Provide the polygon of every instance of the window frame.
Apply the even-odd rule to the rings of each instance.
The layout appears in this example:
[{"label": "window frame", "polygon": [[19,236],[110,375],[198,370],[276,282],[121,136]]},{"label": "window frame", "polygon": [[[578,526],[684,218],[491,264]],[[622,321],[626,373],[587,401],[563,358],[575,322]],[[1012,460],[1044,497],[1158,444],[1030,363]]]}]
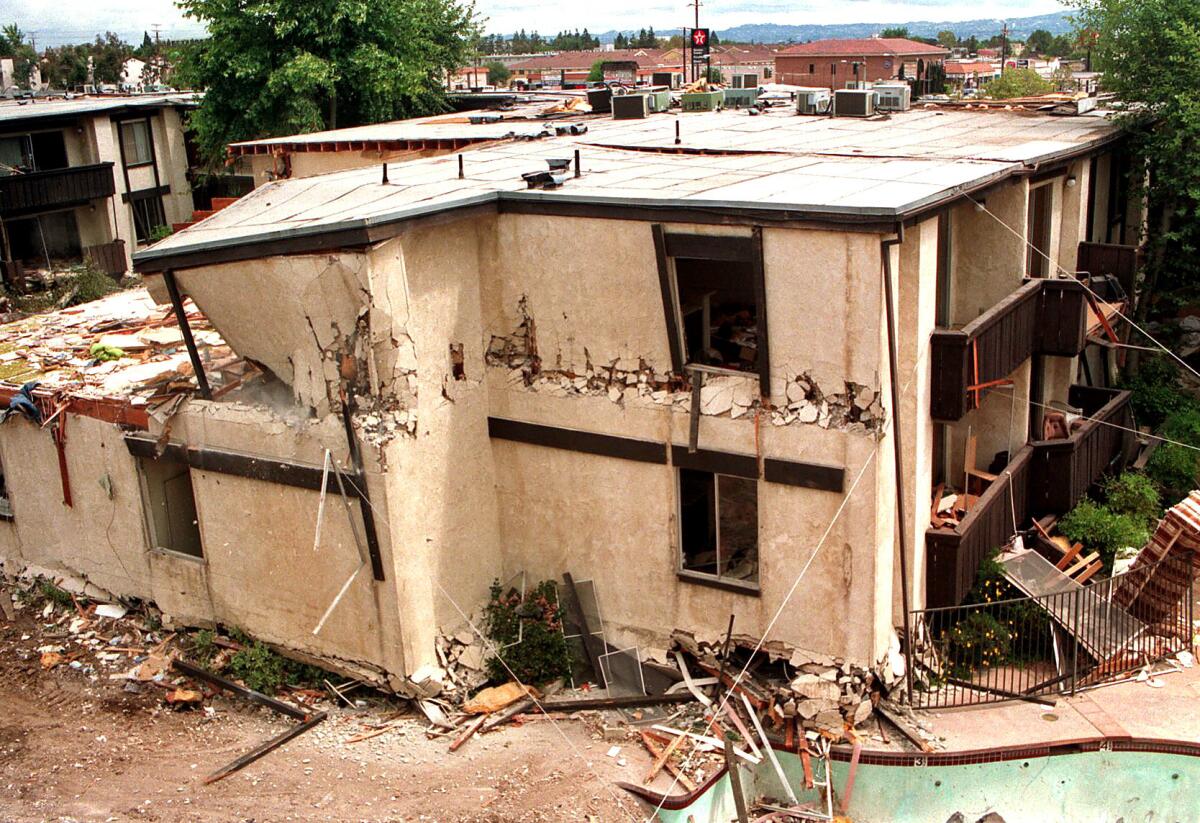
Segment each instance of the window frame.
[{"label": "window frame", "polygon": [[751,266],[754,283],[757,335],[756,370],[752,372],[703,365],[703,371],[738,376],[758,376],[761,397],[769,399],[771,394],[768,313],[761,227],[754,227],[750,235],[717,235],[669,232],[660,224],[652,224],[652,230],[658,266],[666,326],[673,370],[684,375],[693,364],[688,363],[675,262],[676,258],[744,263]]},{"label": "window frame", "polygon": [[[690,453],[686,446],[672,445],[672,469],[674,474],[676,558],[675,562],[677,579],[747,595],[760,596],[762,591],[761,564],[762,528],[760,500],[763,486],[759,471],[759,460],[756,456],[699,450]],[[741,579],[687,569],[684,565],[682,470],[708,474],[715,485],[713,513],[718,535],[720,524],[720,478],[725,477],[755,483],[755,539],[756,558],[755,580],[751,583]]]},{"label": "window frame", "polygon": [[[135,232],[135,240],[138,245],[152,242],[151,237],[155,229],[161,226],[169,226],[161,191],[157,188],[139,192],[135,192],[128,195],[128,200]],[[138,212],[138,208],[148,208],[144,204],[149,202],[157,202],[157,209],[162,218],[162,222],[155,225],[147,225],[143,237]]]},{"label": "window frame", "polygon": [[[156,160],[155,153],[153,126],[149,117],[123,120],[117,121],[118,131],[118,141],[124,169],[136,168],[155,164]],[[136,128],[139,124],[145,128],[147,156],[143,159],[131,162],[127,150],[125,140],[125,128]],[[136,139],[134,143],[136,147]]]},{"label": "window frame", "polygon": [[[164,457],[135,457],[142,504],[146,546],[148,550],[165,553],[203,563],[207,561],[207,555],[199,505],[196,498],[195,485],[192,479],[192,467],[188,462]],[[194,528],[196,533],[198,554],[165,544],[158,532],[154,513],[155,495],[151,487],[152,479],[148,470],[149,465],[167,462],[180,466],[184,470],[179,474],[186,475],[191,497],[192,510],[195,514]]]}]

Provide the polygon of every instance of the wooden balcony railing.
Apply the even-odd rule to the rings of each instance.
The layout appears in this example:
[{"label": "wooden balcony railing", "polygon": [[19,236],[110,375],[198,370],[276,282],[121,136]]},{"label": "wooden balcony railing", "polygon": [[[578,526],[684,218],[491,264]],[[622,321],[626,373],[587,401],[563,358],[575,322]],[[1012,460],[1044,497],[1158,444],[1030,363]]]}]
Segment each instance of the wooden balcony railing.
[{"label": "wooden balcony railing", "polygon": [[1069,392],[1069,403],[1091,418],[1067,439],[1030,442],[1017,452],[996,481],[992,482],[956,528],[932,528],[926,531],[926,599],[928,608],[959,605],[973,586],[981,563],[1008,542],[1016,528],[1028,528],[1030,518],[1047,514],[1063,514],[1070,510],[1106,472],[1116,471],[1129,456],[1133,445],[1133,423],[1129,392],[1074,385]]},{"label": "wooden balcony railing", "polygon": [[1134,294],[1137,272],[1140,260],[1140,248],[1136,246],[1102,243],[1081,242],[1078,248],[1076,270],[1079,274],[1100,275],[1114,275],[1128,296]]},{"label": "wooden balcony railing", "polygon": [[1083,410],[1085,416],[1091,418],[1068,438],[1033,442],[1033,480],[1030,486],[1030,507],[1036,516],[1050,513],[1061,514],[1069,510],[1106,471],[1128,459],[1134,444],[1133,421],[1130,392],[1073,385],[1068,398],[1070,405]]},{"label": "wooden balcony railing", "polygon": [[98,164],[4,176],[0,178],[0,217],[8,218],[34,214],[50,210],[85,204],[93,199],[110,197],[114,194],[115,188],[111,161]]},{"label": "wooden balcony railing", "polygon": [[119,239],[108,243],[89,246],[84,249],[84,258],[99,271],[103,272],[119,280],[128,269],[126,257],[124,240]]},{"label": "wooden balcony railing", "polygon": [[1087,309],[1086,294],[1079,283],[1066,279],[1035,279],[1026,283],[975,320],[958,330],[938,329],[931,335],[931,417],[948,423],[958,420],[981,403],[986,386],[1005,378],[1034,354],[1073,356],[1081,352],[1086,342]]},{"label": "wooden balcony railing", "polygon": [[1028,518],[1030,470],[1034,450],[1028,445],[1019,450],[996,480],[990,484],[956,528],[931,528],[926,533],[926,606],[931,608],[959,605],[974,585],[980,564],[1007,542],[1014,532],[1013,523],[1024,526]]}]

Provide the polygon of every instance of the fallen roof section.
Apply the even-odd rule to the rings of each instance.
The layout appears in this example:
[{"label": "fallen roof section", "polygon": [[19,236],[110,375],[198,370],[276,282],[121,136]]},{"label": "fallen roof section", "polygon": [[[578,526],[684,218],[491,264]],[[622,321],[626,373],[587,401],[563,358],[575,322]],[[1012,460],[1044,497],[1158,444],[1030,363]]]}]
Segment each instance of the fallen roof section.
[{"label": "fallen roof section", "polygon": [[[477,207],[503,210],[638,218],[680,212],[766,222],[816,220],[881,230],[1011,176],[1030,173],[1094,150],[1117,139],[1119,130],[1102,116],[1056,117],[1020,111],[955,111],[919,109],[879,119],[802,117],[776,111],[753,117],[738,111],[657,116],[635,121],[591,120],[587,134],[488,145],[461,155],[416,159],[392,165],[385,184],[378,166],[267,184],[215,215],[134,255],[136,269],[150,272],[279,254],[364,245],[394,234],[397,225],[421,217]],[[521,174],[545,169],[546,160],[571,158],[579,150],[583,174],[552,190],[528,189]]]},{"label": "fallen roof section", "polygon": [[[24,383],[37,381],[36,398],[71,398],[73,411],[102,419],[145,427],[145,409],[168,396],[193,392],[196,383],[183,338],[170,307],[156,305],[144,288],[119,292],[82,305],[28,317],[0,326],[0,399],[5,405]],[[225,371],[230,379],[245,366],[193,304],[187,303],[187,315],[198,345],[212,365],[212,375]]]}]

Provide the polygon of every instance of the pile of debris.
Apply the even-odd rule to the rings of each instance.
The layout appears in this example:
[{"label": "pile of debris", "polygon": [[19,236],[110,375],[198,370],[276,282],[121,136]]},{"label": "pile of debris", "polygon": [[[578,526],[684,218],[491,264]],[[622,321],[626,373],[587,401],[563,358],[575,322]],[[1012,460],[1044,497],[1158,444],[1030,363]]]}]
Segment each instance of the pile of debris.
[{"label": "pile of debris", "polygon": [[[65,393],[81,398],[128,397],[136,406],[172,394],[195,389],[193,371],[181,332],[169,307],[157,306],[143,287],[113,294],[79,306],[32,316],[0,326],[0,386],[17,387],[36,380],[40,392]],[[237,384],[247,374],[247,364],[238,357],[190,301],[184,306],[213,390]]]}]

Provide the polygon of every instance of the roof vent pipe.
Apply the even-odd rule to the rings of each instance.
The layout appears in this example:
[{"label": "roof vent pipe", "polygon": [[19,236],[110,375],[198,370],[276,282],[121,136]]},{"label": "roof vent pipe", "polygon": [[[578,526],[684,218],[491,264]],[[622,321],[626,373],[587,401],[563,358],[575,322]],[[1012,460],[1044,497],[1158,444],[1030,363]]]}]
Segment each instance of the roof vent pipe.
[{"label": "roof vent pipe", "polygon": [[382,179],[381,184],[385,185],[389,183],[387,162],[382,163]]},{"label": "roof vent pipe", "polygon": [[463,180],[465,176],[464,171],[464,159],[462,154],[458,154],[458,178]]},{"label": "roof vent pipe", "polygon": [[675,144],[680,146],[681,142],[680,129],[680,124],[679,120],[676,120],[675,125]]}]

